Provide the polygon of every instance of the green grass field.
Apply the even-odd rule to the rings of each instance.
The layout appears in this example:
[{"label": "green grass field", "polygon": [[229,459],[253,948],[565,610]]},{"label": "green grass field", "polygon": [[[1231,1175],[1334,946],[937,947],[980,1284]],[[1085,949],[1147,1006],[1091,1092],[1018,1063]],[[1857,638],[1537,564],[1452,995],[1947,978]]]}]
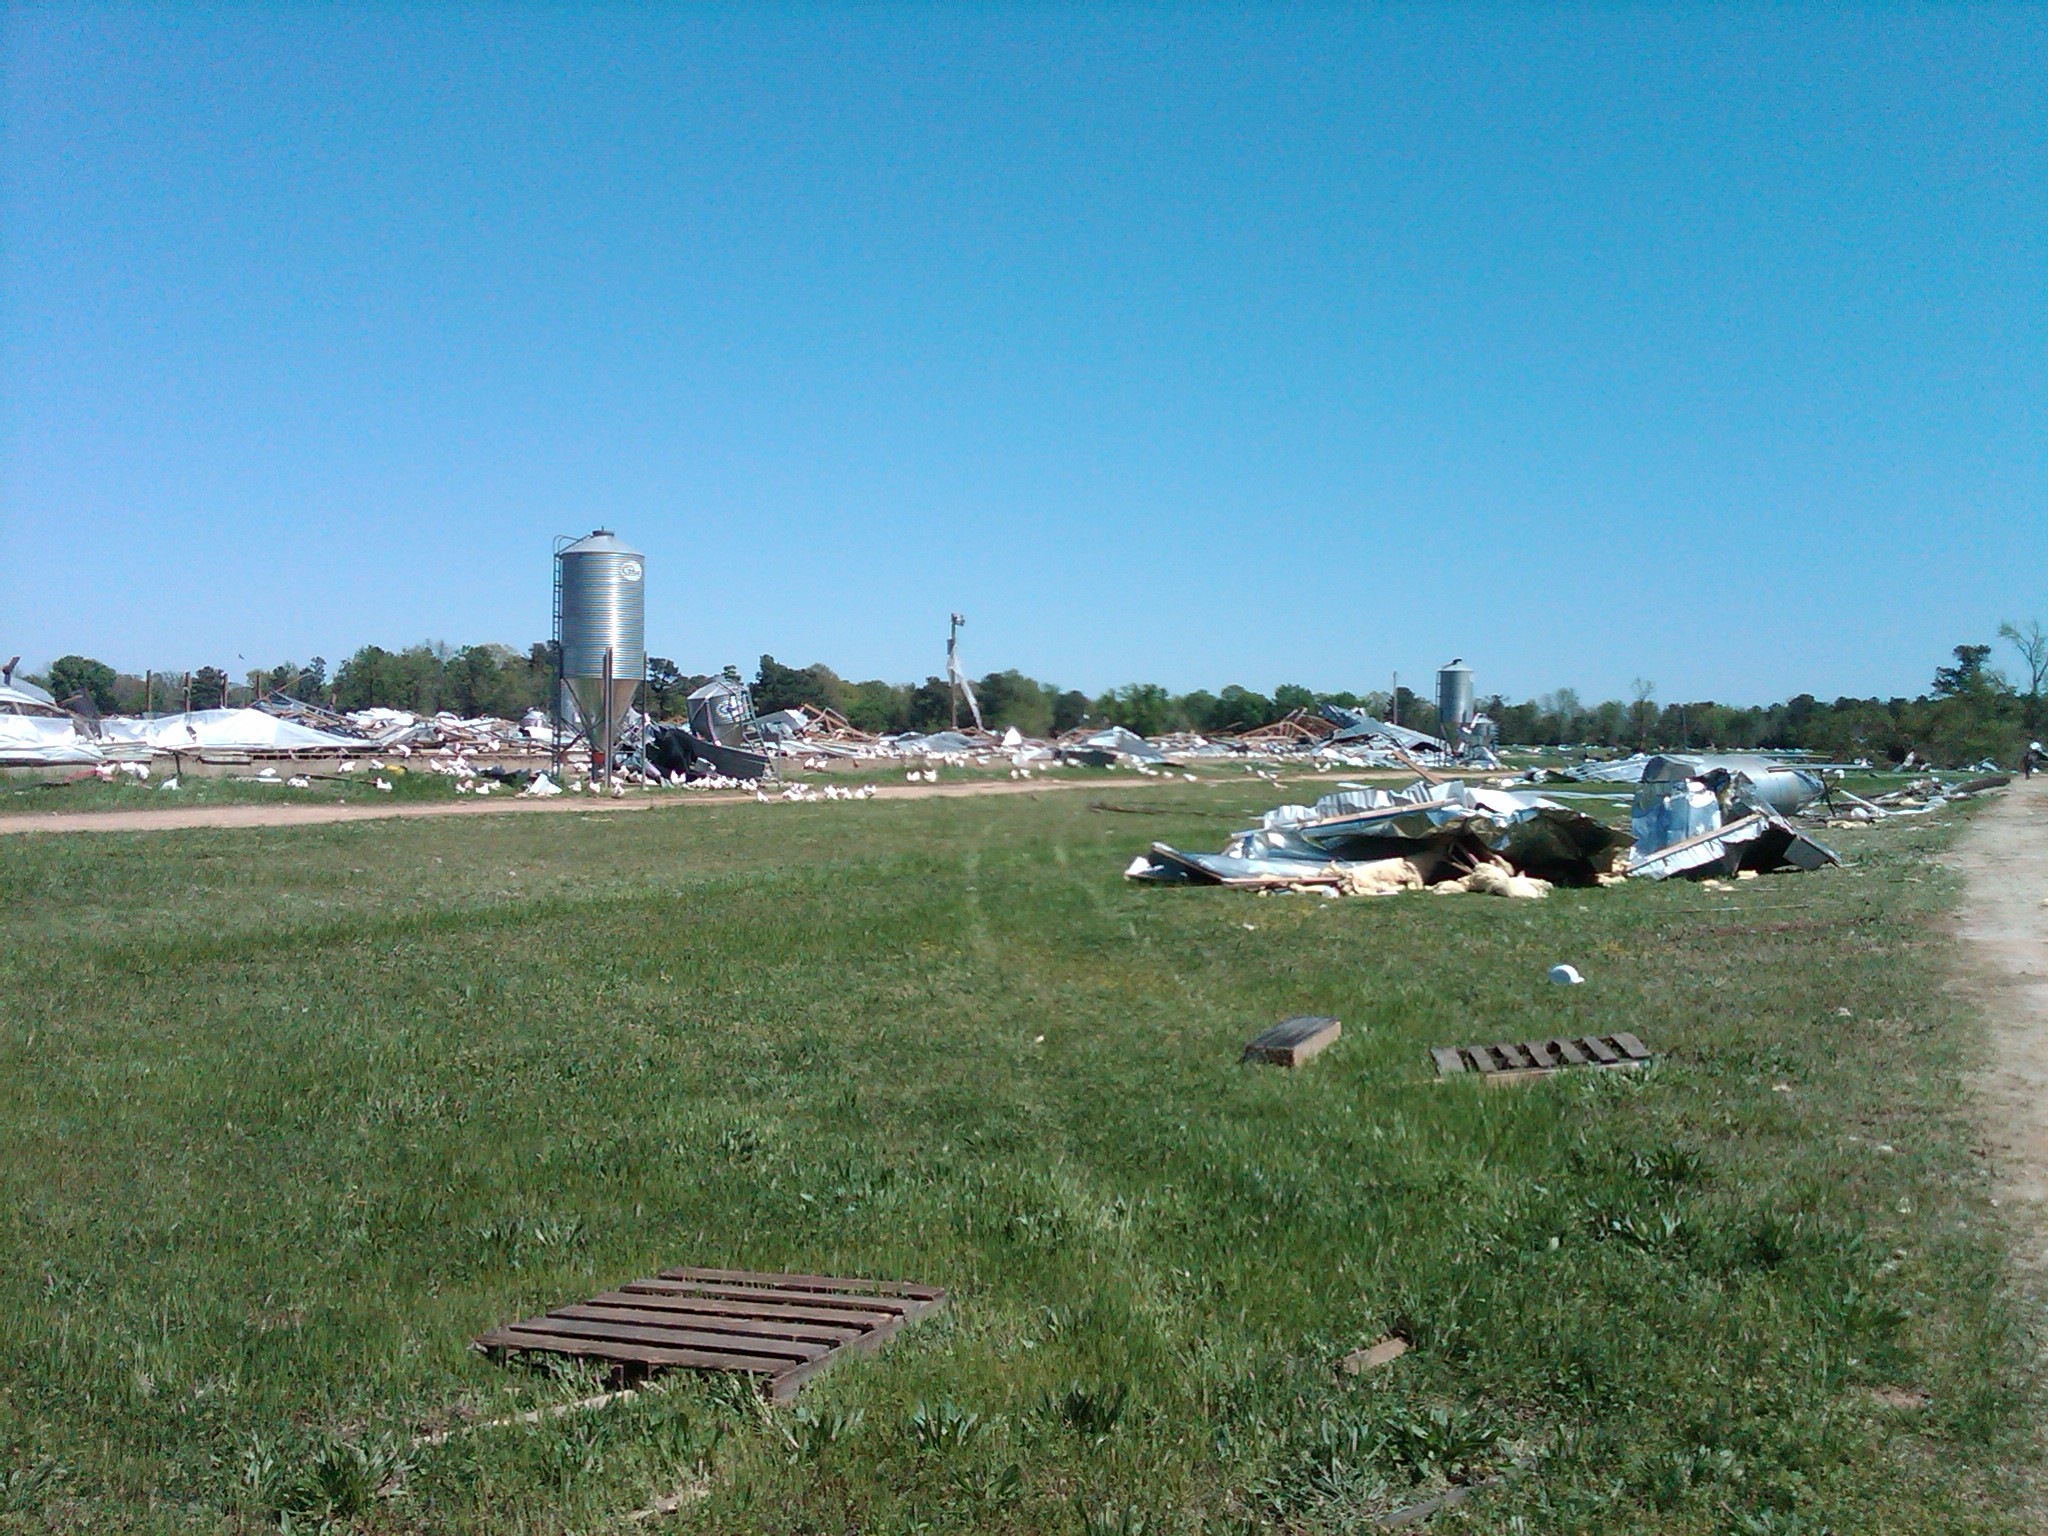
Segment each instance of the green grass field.
[{"label": "green grass field", "polygon": [[[1346,902],[1127,886],[1119,871],[1153,837],[1205,849],[1272,798],[1263,785],[1144,783],[1107,814],[1086,794],[815,806],[722,805],[253,831],[9,838],[0,843],[0,1525],[26,1530],[604,1531],[679,1489],[692,1495],[645,1530],[1160,1533],[1353,1530],[1454,1485],[1480,1490],[1431,1529],[1739,1534],[2018,1531],[2039,1397],[1960,1083],[1980,1054],[1980,1024],[1948,989],[1950,877],[1933,861],[1952,821],[1831,834],[1850,867],[1711,890],[1685,883],[1557,893],[1540,903],[1418,895]],[[495,1365],[465,1347],[485,1327],[679,1263],[909,1278],[950,1288],[950,1308],[771,1412],[715,1383],[683,1378],[611,1408],[415,1445],[423,1433],[586,1394],[594,1375]],[[1619,1029],[1664,1054],[1656,1069],[1488,1089],[1432,1081],[1427,1046]],[[1339,1015],[1345,1038],[1299,1073],[1237,1064],[1250,1033],[1298,1011]],[[1339,1357],[1393,1330],[1414,1348],[1367,1377],[1340,1375]],[[1554,961],[1585,971],[1583,988],[1547,984]]]},{"label": "green grass field", "polygon": [[[160,811],[218,805],[309,805],[313,804],[410,805],[457,801],[456,779],[426,766],[430,759],[388,760],[381,769],[370,769],[365,755],[351,774],[337,774],[334,763],[273,763],[278,782],[254,782],[255,764],[205,776],[184,774],[172,791],[162,787],[171,770],[158,766],[146,782],[123,776],[103,782],[84,770],[0,778],[0,814],[118,810]],[[781,778],[765,785],[772,794],[800,781],[815,786],[903,785],[908,769],[899,761],[847,760],[829,763],[823,771],[804,770],[801,760],[780,763]],[[1034,778],[1053,781],[1123,781],[1135,777],[1130,771],[1040,764],[1031,769]],[[936,765],[939,783],[1009,780],[1009,764]],[[664,786],[629,790],[635,798],[694,799],[726,792]],[[1201,766],[1197,777],[1211,782],[1249,777],[1238,763]],[[306,788],[295,788],[285,781],[299,772],[311,777]],[[566,784],[582,783],[583,773],[573,770],[563,775]],[[373,788],[378,777],[392,787],[386,792]],[[1297,780],[1312,777],[1298,771],[1288,776]],[[494,796],[515,792],[498,785]]]}]

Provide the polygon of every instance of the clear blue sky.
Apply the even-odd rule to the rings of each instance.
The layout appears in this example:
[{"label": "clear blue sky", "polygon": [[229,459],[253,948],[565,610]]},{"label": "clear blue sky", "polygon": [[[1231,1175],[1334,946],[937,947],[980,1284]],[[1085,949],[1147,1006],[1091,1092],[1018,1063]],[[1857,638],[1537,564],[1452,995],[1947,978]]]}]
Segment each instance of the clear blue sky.
[{"label": "clear blue sky", "polygon": [[1643,676],[1667,699],[1920,692],[1950,646],[2048,610],[2048,7],[1360,7],[12,6],[4,11],[4,480],[0,482],[0,654],[93,653],[124,668],[251,665],[423,640],[532,642],[549,629],[549,539],[608,523],[648,554],[650,649],[697,671],[760,655],[904,680],[939,670],[948,609],[967,612],[963,660],[1094,689],[1122,681],[1366,689],[1464,655],[1482,692],[1620,695]]}]

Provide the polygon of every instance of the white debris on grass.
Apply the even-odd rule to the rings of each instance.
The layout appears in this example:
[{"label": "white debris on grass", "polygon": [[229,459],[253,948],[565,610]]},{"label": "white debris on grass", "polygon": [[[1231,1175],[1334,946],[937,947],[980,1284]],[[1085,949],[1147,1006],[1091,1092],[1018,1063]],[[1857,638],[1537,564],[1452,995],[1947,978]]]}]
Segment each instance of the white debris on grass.
[{"label": "white debris on grass", "polygon": [[1479,863],[1468,875],[1442,882],[1430,888],[1438,894],[1478,893],[1517,899],[1543,899],[1553,887],[1550,882],[1515,872],[1493,863]]},{"label": "white debris on grass", "polygon": [[1338,885],[1323,888],[1330,895],[1387,896],[1406,890],[1424,888],[1424,878],[1411,860],[1403,857],[1390,857],[1384,859],[1349,863],[1341,866]]}]

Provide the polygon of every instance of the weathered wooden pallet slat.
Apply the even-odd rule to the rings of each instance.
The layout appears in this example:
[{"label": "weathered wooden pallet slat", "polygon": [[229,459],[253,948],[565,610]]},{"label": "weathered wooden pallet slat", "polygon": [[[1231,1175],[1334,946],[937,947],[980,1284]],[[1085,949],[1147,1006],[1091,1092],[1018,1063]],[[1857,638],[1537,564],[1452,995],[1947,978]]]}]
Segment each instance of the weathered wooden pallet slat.
[{"label": "weathered wooden pallet slat", "polygon": [[770,1301],[758,1303],[677,1293],[634,1282],[602,1297],[593,1298],[593,1303],[626,1304],[679,1313],[697,1313],[709,1316],[858,1328],[896,1321],[902,1314],[868,1310],[818,1308]]},{"label": "weathered wooden pallet slat", "polygon": [[1298,1068],[1341,1037],[1341,1022],[1331,1016],[1295,1016],[1282,1021],[1253,1037],[1244,1048],[1241,1060]]},{"label": "weathered wooden pallet slat", "polygon": [[662,1286],[673,1293],[721,1297],[740,1301],[773,1300],[817,1307],[856,1311],[875,1311],[898,1315],[921,1312],[931,1303],[893,1295],[856,1296],[852,1294],[762,1286],[757,1288],[734,1284],[692,1281],[663,1275],[653,1280],[634,1282],[636,1286]]},{"label": "weathered wooden pallet slat", "polygon": [[774,1399],[787,1400],[805,1380],[846,1352],[870,1352],[911,1322],[945,1303],[945,1291],[912,1283],[680,1267],[479,1335],[474,1346],[490,1352],[542,1352],[605,1360],[637,1371],[671,1368],[740,1372],[762,1378]]},{"label": "weathered wooden pallet slat", "polygon": [[553,1317],[643,1325],[671,1331],[681,1328],[693,1328],[744,1337],[803,1341],[830,1346],[854,1338],[868,1330],[858,1327],[835,1327],[813,1324],[767,1322],[751,1319],[672,1314],[656,1308],[633,1308],[612,1304],[595,1297],[591,1302],[554,1309]]},{"label": "weathered wooden pallet slat", "polygon": [[1605,1036],[1557,1037],[1529,1041],[1429,1048],[1438,1079],[1472,1075],[1488,1081],[1509,1081],[1578,1068],[1629,1068],[1649,1061],[1652,1055],[1635,1034],[1621,1030]]},{"label": "weathered wooden pallet slat", "polygon": [[659,1271],[661,1279],[689,1280],[791,1290],[851,1293],[864,1298],[894,1297],[931,1301],[943,1299],[945,1292],[941,1289],[900,1281],[880,1280],[874,1281],[810,1275],[782,1274],[683,1266]]}]

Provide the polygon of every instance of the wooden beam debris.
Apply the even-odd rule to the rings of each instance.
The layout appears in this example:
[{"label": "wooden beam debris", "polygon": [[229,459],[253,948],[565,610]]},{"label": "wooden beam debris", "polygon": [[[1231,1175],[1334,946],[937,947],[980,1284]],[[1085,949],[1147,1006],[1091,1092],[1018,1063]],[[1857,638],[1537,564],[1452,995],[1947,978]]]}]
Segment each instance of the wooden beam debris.
[{"label": "wooden beam debris", "polygon": [[1257,1034],[1244,1048],[1241,1061],[1263,1063],[1288,1067],[1298,1067],[1321,1052],[1341,1035],[1341,1024],[1336,1018],[1327,1016],[1294,1016]]}]

